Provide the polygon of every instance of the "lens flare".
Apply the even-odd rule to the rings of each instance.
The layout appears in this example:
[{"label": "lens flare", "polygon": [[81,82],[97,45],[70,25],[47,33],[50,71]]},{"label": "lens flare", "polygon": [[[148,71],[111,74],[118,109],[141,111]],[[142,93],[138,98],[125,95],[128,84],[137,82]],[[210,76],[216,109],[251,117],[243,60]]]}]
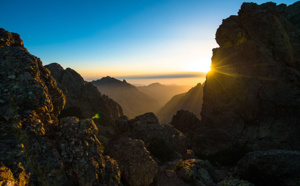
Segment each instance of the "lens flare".
[{"label": "lens flare", "polygon": [[96,119],[94,118],[99,119],[100,119],[100,114],[98,113],[96,113],[95,116],[92,117],[92,119]]}]

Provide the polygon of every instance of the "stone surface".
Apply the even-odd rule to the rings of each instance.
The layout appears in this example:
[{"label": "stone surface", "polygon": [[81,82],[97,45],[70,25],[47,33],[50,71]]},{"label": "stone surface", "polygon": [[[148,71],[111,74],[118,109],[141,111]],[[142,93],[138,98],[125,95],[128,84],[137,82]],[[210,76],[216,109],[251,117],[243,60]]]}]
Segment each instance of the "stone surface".
[{"label": "stone surface", "polygon": [[247,181],[243,180],[236,179],[232,178],[228,178],[222,181],[217,184],[219,186],[253,186],[255,185]]},{"label": "stone surface", "polygon": [[[168,124],[162,125],[159,123],[157,117],[152,113],[147,113],[137,117],[131,120],[125,117],[121,117],[117,122],[116,127],[116,132],[115,137],[118,138],[126,136],[135,139],[140,139],[144,141],[147,148],[152,145],[159,143],[162,146],[156,146],[155,150],[159,149],[166,150],[167,148],[171,150],[172,154],[175,151],[181,154],[185,154],[189,145],[189,141],[180,131],[176,130],[173,126]],[[160,154],[158,151],[156,154]]]},{"label": "stone surface", "polygon": [[173,169],[175,172],[176,170],[177,175],[185,181],[191,184],[198,185],[214,185],[215,180],[216,181],[214,173],[214,169],[212,165],[211,165],[209,161],[205,161],[198,159],[189,159],[185,161],[181,160],[177,163]]},{"label": "stone surface", "polygon": [[[57,87],[56,80],[51,76],[49,71],[42,64],[40,59],[32,55],[24,48],[19,36],[0,29],[0,39],[1,43],[0,52],[0,103],[0,169],[1,181],[8,182],[4,184],[33,185],[75,185],[82,184],[86,181],[91,185],[118,185],[120,182],[118,167],[115,161],[101,154],[101,145],[94,134],[98,131],[91,120],[84,120],[80,121],[76,118],[67,119],[59,122],[57,118],[65,104],[65,97],[61,90]],[[91,180],[83,180],[89,178]]]},{"label": "stone surface", "polygon": [[[220,47],[213,50],[212,69],[208,74],[204,89],[202,113],[202,127],[196,133],[194,150],[196,154],[211,157],[217,156],[219,160],[221,153],[227,161],[236,162],[246,152],[278,148],[296,150],[300,150],[300,101],[299,97],[300,91],[300,47],[299,43],[300,37],[300,26],[299,21],[300,1],[289,6],[267,3],[260,5],[253,3],[244,3],[237,16],[232,16],[224,20],[222,24],[217,30],[216,39]],[[235,156],[238,152],[239,156]]]},{"label": "stone surface", "polygon": [[258,151],[249,153],[238,162],[237,171],[241,178],[248,180],[252,182],[256,185],[299,185],[300,181],[300,151],[273,150],[268,151]]},{"label": "stone surface", "polygon": [[136,139],[126,138],[122,138],[112,143],[108,148],[107,146],[106,153],[108,154],[113,158],[117,160],[119,164],[121,171],[122,177],[126,183],[133,186],[137,186],[150,185],[153,181],[154,178],[158,171],[158,167],[156,163],[152,158],[146,148],[143,141]]},{"label": "stone surface", "polygon": [[195,134],[197,128],[200,127],[200,121],[196,116],[196,115],[188,111],[184,110],[180,110],[178,111],[177,111],[176,115],[174,115],[170,124],[174,126],[177,130],[181,131],[182,133],[188,137],[192,138],[194,136],[194,132]]}]

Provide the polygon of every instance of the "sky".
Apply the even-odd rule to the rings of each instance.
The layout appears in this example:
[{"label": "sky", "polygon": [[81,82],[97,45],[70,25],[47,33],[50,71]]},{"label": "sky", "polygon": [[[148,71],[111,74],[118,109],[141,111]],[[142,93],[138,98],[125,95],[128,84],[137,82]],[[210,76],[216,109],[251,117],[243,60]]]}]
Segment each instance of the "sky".
[{"label": "sky", "polygon": [[[218,47],[215,41],[215,32],[224,19],[232,15],[236,15],[243,1],[239,0],[228,1],[220,0],[212,0],[208,1],[200,0],[25,0],[0,0],[0,27],[12,32],[20,34],[25,46],[31,54],[41,58],[44,65],[56,62],[66,68],[70,67],[78,72],[87,80],[95,79],[107,76],[127,78],[134,77],[165,77],[169,75],[172,79],[177,73],[181,79],[184,74],[208,71],[211,63],[212,49]],[[283,3],[291,5],[295,0],[276,1],[277,5]],[[254,0],[255,3],[260,4],[267,1]],[[203,73],[199,73],[199,77],[203,77]]]}]

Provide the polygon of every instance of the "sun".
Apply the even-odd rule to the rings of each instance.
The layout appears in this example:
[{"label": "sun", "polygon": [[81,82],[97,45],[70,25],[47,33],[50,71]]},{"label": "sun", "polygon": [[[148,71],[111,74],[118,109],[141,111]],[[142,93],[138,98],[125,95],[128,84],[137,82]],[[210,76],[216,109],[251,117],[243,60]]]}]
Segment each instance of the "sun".
[{"label": "sun", "polygon": [[200,72],[204,72],[206,73],[210,71],[211,62],[190,62],[192,63],[187,63],[185,66],[185,70],[188,71]]}]

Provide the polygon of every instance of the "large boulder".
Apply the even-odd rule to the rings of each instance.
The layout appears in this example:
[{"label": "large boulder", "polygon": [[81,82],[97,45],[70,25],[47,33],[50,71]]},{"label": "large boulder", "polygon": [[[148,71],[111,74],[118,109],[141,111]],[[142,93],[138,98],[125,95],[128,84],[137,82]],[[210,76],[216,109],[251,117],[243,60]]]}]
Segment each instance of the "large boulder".
[{"label": "large boulder", "polygon": [[196,116],[195,114],[186,110],[181,110],[177,111],[176,115],[174,115],[170,124],[174,126],[177,130],[181,131],[182,133],[188,137],[192,137],[196,131],[196,130],[200,125],[200,121]]},{"label": "large boulder", "polygon": [[71,177],[76,177],[76,182],[80,185],[102,185],[100,184],[118,185],[120,182],[120,171],[117,162],[113,159],[107,156],[102,156],[103,146],[99,141],[97,137],[98,129],[93,120],[89,119],[80,120],[75,117],[69,117],[60,119],[60,124],[56,128],[56,135],[59,140],[55,141],[55,144],[52,144],[56,147],[54,150],[61,159],[63,163],[64,168],[69,171],[65,172]]},{"label": "large boulder", "polygon": [[[168,153],[173,153],[177,152],[181,154],[185,154],[189,145],[189,140],[179,131],[175,129],[172,125],[166,124],[160,124],[156,116],[152,113],[147,113],[137,117],[131,120],[125,117],[120,117],[117,121],[115,138],[125,137],[129,137],[135,139],[140,139],[144,141],[147,148],[156,146],[154,148],[150,148],[154,150],[154,154],[159,155],[164,154],[167,156]],[[164,152],[157,152],[160,148]],[[161,160],[166,160],[165,157],[161,157]],[[151,155],[153,153],[150,151]]]},{"label": "large boulder", "polygon": [[122,177],[127,184],[134,186],[142,186],[151,184],[158,171],[158,167],[156,163],[152,158],[147,150],[143,141],[136,139],[126,138],[122,138],[112,144],[106,149],[106,153],[118,161],[121,171]]},{"label": "large boulder", "polygon": [[256,185],[276,185],[280,186],[285,185],[299,185],[300,181],[300,151],[272,150],[269,151],[258,151],[249,153],[238,162],[237,172],[241,178],[248,180],[252,182]]},{"label": "large boulder", "polygon": [[[29,185],[74,185],[82,183],[81,178],[94,178],[88,183],[114,185],[120,184],[118,168],[116,162],[102,155],[100,151],[96,151],[96,147],[102,149],[94,134],[96,130],[92,121],[79,121],[75,118],[73,124],[66,124],[63,120],[60,124],[57,118],[64,106],[66,101],[63,93],[57,86],[56,81],[50,74],[49,70],[44,67],[40,59],[32,55],[24,48],[19,36],[0,29],[0,104],[0,159],[1,181],[4,180],[6,184]],[[78,173],[76,166],[83,167]],[[98,163],[91,161],[96,159]],[[105,172],[103,176],[98,174]],[[85,142],[90,144],[79,144]],[[71,129],[77,132],[68,131]],[[70,155],[67,158],[64,154]],[[92,175],[91,170],[95,170]],[[71,157],[76,159],[70,160]],[[60,131],[64,131],[63,135]]]},{"label": "large boulder", "polygon": [[[204,89],[203,105],[201,114],[203,127],[198,130],[194,150],[196,154],[211,157],[222,153],[226,160],[233,158],[235,162],[247,152],[277,148],[295,150],[300,150],[300,101],[299,97],[300,91],[300,26],[299,21],[300,1],[288,6],[282,4],[277,6],[273,3],[267,3],[260,5],[253,3],[243,3],[238,15],[227,18],[217,30],[216,39],[220,47],[213,50],[212,65],[212,70],[208,73]],[[219,146],[223,144],[218,150],[215,146]],[[209,140],[209,145],[205,144]]]}]

